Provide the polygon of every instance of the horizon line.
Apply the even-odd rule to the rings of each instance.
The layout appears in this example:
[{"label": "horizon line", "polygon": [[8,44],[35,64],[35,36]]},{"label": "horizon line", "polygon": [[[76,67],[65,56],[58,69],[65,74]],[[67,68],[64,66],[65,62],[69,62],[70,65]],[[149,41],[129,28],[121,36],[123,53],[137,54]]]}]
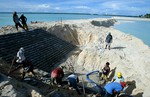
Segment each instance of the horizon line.
[{"label": "horizon line", "polygon": [[[17,13],[21,14],[19,13],[32,14],[70,14],[83,15],[95,15],[108,16],[119,16],[132,17],[138,17],[140,15],[134,15],[136,16],[130,15],[124,15],[110,14],[104,14],[90,13],[75,13],[61,12],[17,12]],[[0,12],[0,14],[2,13],[6,13],[11,14],[14,12]]]}]

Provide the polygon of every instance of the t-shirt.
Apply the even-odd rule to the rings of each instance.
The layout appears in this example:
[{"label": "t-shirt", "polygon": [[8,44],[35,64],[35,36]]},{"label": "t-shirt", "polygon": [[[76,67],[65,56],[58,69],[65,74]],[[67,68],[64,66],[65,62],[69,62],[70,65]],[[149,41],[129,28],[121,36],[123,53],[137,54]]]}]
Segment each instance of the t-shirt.
[{"label": "t-shirt", "polygon": [[59,68],[54,69],[51,74],[51,77],[54,78],[62,78],[64,75],[64,73],[62,69],[58,67]]},{"label": "t-shirt", "polygon": [[110,34],[108,35],[107,36],[105,42],[110,43],[111,43],[112,39],[112,35]]},{"label": "t-shirt", "polygon": [[27,19],[24,15],[21,15],[20,20],[21,18],[22,23],[26,23]]},{"label": "t-shirt", "polygon": [[111,82],[113,83],[109,83],[104,86],[105,90],[110,94],[112,95],[114,90],[118,92],[119,92],[123,89],[122,88],[121,84],[116,82]]},{"label": "t-shirt", "polygon": [[105,66],[102,71],[103,71],[104,76],[105,75],[108,75],[110,71],[110,67],[109,66]]},{"label": "t-shirt", "polygon": [[72,74],[67,77],[69,78],[75,78],[73,79],[77,80],[77,76],[73,74]]},{"label": "t-shirt", "polygon": [[18,63],[21,63],[26,59],[24,55],[24,51],[20,50],[17,52],[17,58],[19,58],[15,61]]},{"label": "t-shirt", "polygon": [[72,74],[68,76],[68,80],[70,84],[71,87],[72,85],[75,89],[77,86],[77,82],[78,84],[79,80],[77,76],[77,75]]},{"label": "t-shirt", "polygon": [[18,15],[17,15],[13,16],[13,18],[15,23],[19,23],[19,20]]},{"label": "t-shirt", "polygon": [[120,83],[121,81],[124,82],[124,78],[123,77],[119,78],[116,76],[114,77],[115,81],[113,82],[117,82]]}]

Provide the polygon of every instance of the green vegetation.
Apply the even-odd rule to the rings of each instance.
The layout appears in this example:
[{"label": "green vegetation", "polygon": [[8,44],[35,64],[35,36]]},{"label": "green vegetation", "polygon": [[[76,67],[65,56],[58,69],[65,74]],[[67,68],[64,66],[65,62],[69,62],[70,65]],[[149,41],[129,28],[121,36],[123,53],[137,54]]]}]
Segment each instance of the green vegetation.
[{"label": "green vegetation", "polygon": [[145,15],[141,15],[138,17],[150,18],[150,14],[146,14]]},{"label": "green vegetation", "polygon": [[143,17],[150,18],[150,14],[145,14],[147,15],[143,15],[145,16]]}]

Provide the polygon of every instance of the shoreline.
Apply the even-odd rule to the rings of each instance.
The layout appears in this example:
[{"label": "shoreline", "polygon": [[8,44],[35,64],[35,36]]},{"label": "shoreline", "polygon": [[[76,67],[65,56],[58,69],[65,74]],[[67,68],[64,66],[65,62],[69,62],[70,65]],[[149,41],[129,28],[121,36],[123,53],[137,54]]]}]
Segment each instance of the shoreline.
[{"label": "shoreline", "polygon": [[132,21],[133,20],[146,21],[150,21],[150,18],[142,18],[130,17],[118,17],[116,16],[111,18],[115,19],[128,20]]}]

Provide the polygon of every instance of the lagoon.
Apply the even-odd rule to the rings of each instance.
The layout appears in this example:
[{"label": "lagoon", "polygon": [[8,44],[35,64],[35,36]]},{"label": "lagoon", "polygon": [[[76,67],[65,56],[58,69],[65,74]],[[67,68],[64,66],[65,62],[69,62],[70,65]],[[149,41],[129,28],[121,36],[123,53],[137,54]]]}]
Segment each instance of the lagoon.
[{"label": "lagoon", "polygon": [[123,32],[134,36],[142,40],[146,45],[150,46],[150,21],[142,20],[138,19],[140,20],[124,20],[118,19],[117,21],[121,23],[115,25],[114,28]]}]

